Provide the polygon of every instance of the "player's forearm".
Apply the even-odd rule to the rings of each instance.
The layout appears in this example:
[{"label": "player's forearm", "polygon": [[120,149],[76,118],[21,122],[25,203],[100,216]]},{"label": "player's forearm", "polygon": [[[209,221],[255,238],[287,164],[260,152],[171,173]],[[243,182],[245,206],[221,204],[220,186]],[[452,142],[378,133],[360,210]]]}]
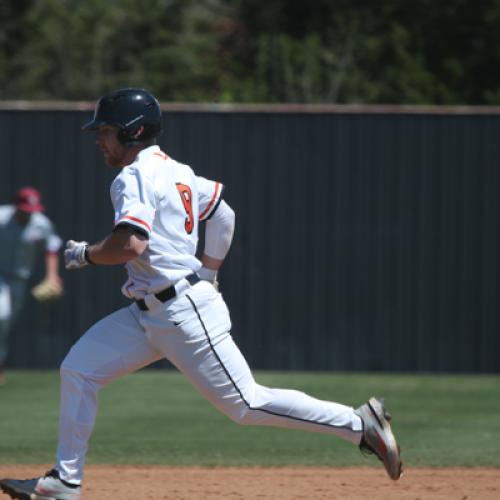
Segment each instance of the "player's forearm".
[{"label": "player's forearm", "polygon": [[45,256],[46,278],[55,281],[60,280],[59,271],[59,256],[57,252],[46,252]]},{"label": "player's forearm", "polygon": [[235,222],[235,213],[226,202],[222,201],[211,219],[207,221],[205,231],[205,243],[204,254],[202,260],[203,265],[211,269],[219,269],[227,254],[231,245],[234,232]]},{"label": "player's forearm", "polygon": [[222,265],[224,261],[224,259],[217,259],[207,256],[209,255],[203,254],[201,261],[203,266],[204,267],[211,270],[217,271]]},{"label": "player's forearm", "polygon": [[233,210],[222,200],[212,218],[206,223],[205,236],[205,244],[204,253],[202,257],[202,267],[198,272],[201,278],[216,284],[218,271],[222,265],[231,245],[234,232],[235,220],[235,215]]},{"label": "player's forearm", "polygon": [[125,228],[118,228],[105,239],[88,247],[86,256],[89,261],[94,264],[109,265],[123,264],[139,256],[147,247],[148,241],[145,237]]}]

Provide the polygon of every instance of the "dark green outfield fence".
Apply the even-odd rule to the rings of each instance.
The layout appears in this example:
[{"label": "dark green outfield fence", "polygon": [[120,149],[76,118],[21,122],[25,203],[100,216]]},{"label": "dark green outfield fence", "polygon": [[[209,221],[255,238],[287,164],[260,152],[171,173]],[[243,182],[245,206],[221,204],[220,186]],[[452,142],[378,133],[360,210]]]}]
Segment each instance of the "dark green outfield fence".
[{"label": "dark green outfield fence", "polygon": [[[199,174],[222,181],[226,186],[226,199],[237,212],[237,227],[233,246],[221,275],[221,288],[232,312],[233,334],[252,367],[268,369],[500,372],[500,241],[500,115],[497,109],[436,109],[328,107],[267,107],[228,108],[212,106],[165,107],[165,131],[160,144],[172,157],[192,165]],[[113,218],[108,192],[114,172],[104,166],[91,134],[80,132],[80,126],[90,117],[92,105],[74,105],[70,110],[58,105],[11,103],[0,108],[0,148],[2,159],[1,201],[7,202],[19,185],[31,184],[42,190],[48,210],[63,239],[99,240],[111,230]],[[118,290],[125,276],[122,268],[99,267],[63,273],[67,293],[60,303],[41,307],[28,297],[24,313],[12,334],[9,367],[56,367],[72,343],[98,318],[127,303]]]}]

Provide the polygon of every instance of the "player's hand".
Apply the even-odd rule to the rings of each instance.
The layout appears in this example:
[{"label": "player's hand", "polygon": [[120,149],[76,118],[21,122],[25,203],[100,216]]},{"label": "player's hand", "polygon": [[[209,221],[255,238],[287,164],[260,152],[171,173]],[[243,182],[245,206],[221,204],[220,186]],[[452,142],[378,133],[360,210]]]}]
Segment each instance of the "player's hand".
[{"label": "player's hand", "polygon": [[66,269],[77,269],[85,266],[89,264],[85,256],[85,251],[89,243],[85,241],[78,242],[73,240],[69,240],[66,244],[66,248],[64,252],[65,264]]}]

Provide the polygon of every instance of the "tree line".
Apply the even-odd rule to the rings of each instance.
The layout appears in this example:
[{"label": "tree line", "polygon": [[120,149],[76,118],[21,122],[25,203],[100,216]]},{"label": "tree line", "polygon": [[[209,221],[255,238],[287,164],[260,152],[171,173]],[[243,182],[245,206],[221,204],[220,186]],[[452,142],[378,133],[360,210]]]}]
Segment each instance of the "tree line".
[{"label": "tree line", "polygon": [[307,2],[292,0],[115,0],[3,0],[0,4],[0,99],[49,99],[88,100],[114,88],[125,86],[140,86],[150,89],[163,101],[246,103],[251,102],[450,104],[494,105],[500,103],[500,0],[311,0]]}]

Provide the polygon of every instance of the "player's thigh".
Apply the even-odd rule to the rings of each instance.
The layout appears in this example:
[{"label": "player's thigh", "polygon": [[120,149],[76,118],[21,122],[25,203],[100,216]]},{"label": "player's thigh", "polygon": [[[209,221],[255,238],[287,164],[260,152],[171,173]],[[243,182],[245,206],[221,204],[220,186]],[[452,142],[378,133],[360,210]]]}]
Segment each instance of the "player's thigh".
[{"label": "player's thigh", "polygon": [[134,309],[135,305],[118,310],[102,319],[92,326],[76,343],[71,349],[63,362],[62,369],[69,369],[86,375],[98,380],[110,380],[139,369],[161,358],[161,353],[147,341],[144,330],[138,322]]},{"label": "player's thigh", "polygon": [[239,399],[242,393],[252,392],[254,382],[253,377],[246,361],[230,335],[231,322],[227,307],[220,295],[213,291],[211,285],[203,283],[181,299],[169,312],[170,328],[157,329],[158,321],[145,321],[149,339],[190,381],[204,396],[217,405],[223,400],[229,404],[233,398]]}]

